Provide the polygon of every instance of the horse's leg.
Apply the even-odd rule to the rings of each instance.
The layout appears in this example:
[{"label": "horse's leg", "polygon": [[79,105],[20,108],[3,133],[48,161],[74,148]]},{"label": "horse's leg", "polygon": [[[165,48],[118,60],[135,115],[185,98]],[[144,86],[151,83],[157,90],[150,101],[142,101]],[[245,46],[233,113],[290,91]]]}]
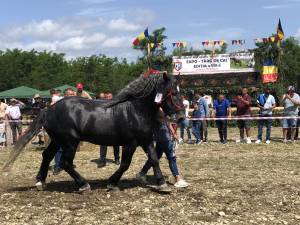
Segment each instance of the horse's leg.
[{"label": "horse's leg", "polygon": [[64,143],[63,147],[62,145],[63,152],[62,150],[61,164],[61,168],[65,170],[75,181],[76,183],[79,187],[79,191],[81,192],[86,190],[90,190],[90,186],[84,178],[75,170],[73,165],[73,161],[75,157],[77,146],[78,148],[79,141],[75,140],[71,141],[68,139],[68,143]]},{"label": "horse's leg", "polygon": [[36,177],[37,183],[36,181],[36,186],[38,190],[43,190],[45,187],[45,183],[49,168],[50,163],[54,157],[57,151],[59,146],[53,141],[51,141],[47,148],[43,151],[42,156],[43,157],[41,165],[38,173]]},{"label": "horse's leg", "polygon": [[154,174],[157,180],[158,184],[158,190],[164,192],[170,192],[170,190],[167,186],[166,182],[162,174],[159,164],[159,160],[156,152],[154,146],[153,141],[152,143],[146,146],[143,146],[144,151],[146,152],[151,163],[153,167]]},{"label": "horse's leg", "polygon": [[136,149],[136,146],[125,146],[127,147],[122,147],[122,155],[121,162],[120,166],[116,172],[109,178],[108,183],[108,189],[113,190],[118,190],[118,188],[117,186],[120,179],[124,173],[129,167],[131,163],[133,155]]}]

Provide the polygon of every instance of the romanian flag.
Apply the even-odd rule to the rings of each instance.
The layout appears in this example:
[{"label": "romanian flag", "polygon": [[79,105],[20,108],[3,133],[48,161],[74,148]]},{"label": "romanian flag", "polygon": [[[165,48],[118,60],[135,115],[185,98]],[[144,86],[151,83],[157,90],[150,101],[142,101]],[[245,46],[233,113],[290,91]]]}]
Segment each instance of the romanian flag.
[{"label": "romanian flag", "polygon": [[140,33],[137,38],[133,41],[133,45],[139,45],[141,41],[149,36],[148,33],[148,28],[146,28],[144,32]]},{"label": "romanian flag", "polygon": [[278,67],[274,65],[271,59],[267,60],[266,60],[262,68],[262,83],[267,83],[276,82],[278,78]]},{"label": "romanian flag", "polygon": [[277,33],[276,31],[277,35],[277,39],[280,41],[284,39],[284,34],[281,23],[281,21],[279,18],[279,22],[277,28]]}]

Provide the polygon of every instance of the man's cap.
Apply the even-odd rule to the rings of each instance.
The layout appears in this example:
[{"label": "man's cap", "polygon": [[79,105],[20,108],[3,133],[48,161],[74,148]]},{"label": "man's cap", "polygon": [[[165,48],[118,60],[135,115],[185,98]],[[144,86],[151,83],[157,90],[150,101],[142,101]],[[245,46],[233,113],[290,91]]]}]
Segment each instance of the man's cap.
[{"label": "man's cap", "polygon": [[292,86],[288,86],[288,91],[295,91],[295,87],[291,85]]},{"label": "man's cap", "polygon": [[34,96],[34,100],[36,98],[40,98],[40,95],[39,94],[35,94]]},{"label": "man's cap", "polygon": [[18,101],[14,98],[10,99],[10,102],[16,102]]},{"label": "man's cap", "polygon": [[76,86],[77,89],[81,89],[82,91],[83,87],[83,84],[82,83],[78,83]]}]

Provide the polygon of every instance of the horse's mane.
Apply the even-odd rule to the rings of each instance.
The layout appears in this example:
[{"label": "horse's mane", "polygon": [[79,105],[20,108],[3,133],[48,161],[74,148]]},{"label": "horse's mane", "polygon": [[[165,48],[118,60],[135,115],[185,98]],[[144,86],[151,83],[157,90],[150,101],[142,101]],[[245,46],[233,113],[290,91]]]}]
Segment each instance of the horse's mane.
[{"label": "horse's mane", "polygon": [[111,107],[115,105],[132,99],[141,98],[145,97],[152,93],[152,92],[159,82],[163,79],[162,75],[158,75],[155,74],[145,77],[142,75],[138,78],[134,80],[131,82],[117,94],[113,100],[105,104],[104,102],[104,107],[107,108]]}]

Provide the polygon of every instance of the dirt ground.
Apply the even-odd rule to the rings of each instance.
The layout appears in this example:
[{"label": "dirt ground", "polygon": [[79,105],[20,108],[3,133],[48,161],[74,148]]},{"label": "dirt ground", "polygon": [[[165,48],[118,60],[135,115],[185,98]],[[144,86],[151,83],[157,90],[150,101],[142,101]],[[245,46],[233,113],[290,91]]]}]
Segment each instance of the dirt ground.
[{"label": "dirt ground", "polygon": [[[185,144],[180,146],[177,152],[178,162],[180,171],[191,186],[185,189],[178,189],[172,186],[172,193],[168,195],[162,195],[155,192],[150,188],[142,186],[135,180],[135,175],[141,167],[146,158],[141,149],[137,150],[130,168],[123,177],[120,183],[121,192],[106,192],[106,180],[118,167],[111,162],[104,168],[97,168],[95,161],[99,156],[99,147],[87,143],[76,156],[75,164],[82,175],[89,180],[93,190],[83,194],[78,194],[76,186],[72,179],[64,172],[54,177],[50,171],[46,191],[38,192],[34,187],[35,176],[41,160],[41,151],[30,145],[17,161],[10,172],[1,172],[0,179],[0,225],[51,224],[87,225],[92,224],[145,224],[149,225],[166,224],[300,224],[300,142],[284,144],[280,141],[281,132],[280,128],[274,128],[273,136],[277,137],[270,145],[262,144],[235,144],[234,140],[237,134],[237,129],[229,130],[231,140],[226,146],[217,142],[216,128],[210,128],[209,133],[209,142],[198,146]],[[170,176],[167,160],[163,158],[160,165],[165,176]],[[8,150],[0,152],[0,167],[8,157]],[[154,183],[151,171],[149,181]],[[109,151],[109,158],[112,159],[112,151]]]}]

